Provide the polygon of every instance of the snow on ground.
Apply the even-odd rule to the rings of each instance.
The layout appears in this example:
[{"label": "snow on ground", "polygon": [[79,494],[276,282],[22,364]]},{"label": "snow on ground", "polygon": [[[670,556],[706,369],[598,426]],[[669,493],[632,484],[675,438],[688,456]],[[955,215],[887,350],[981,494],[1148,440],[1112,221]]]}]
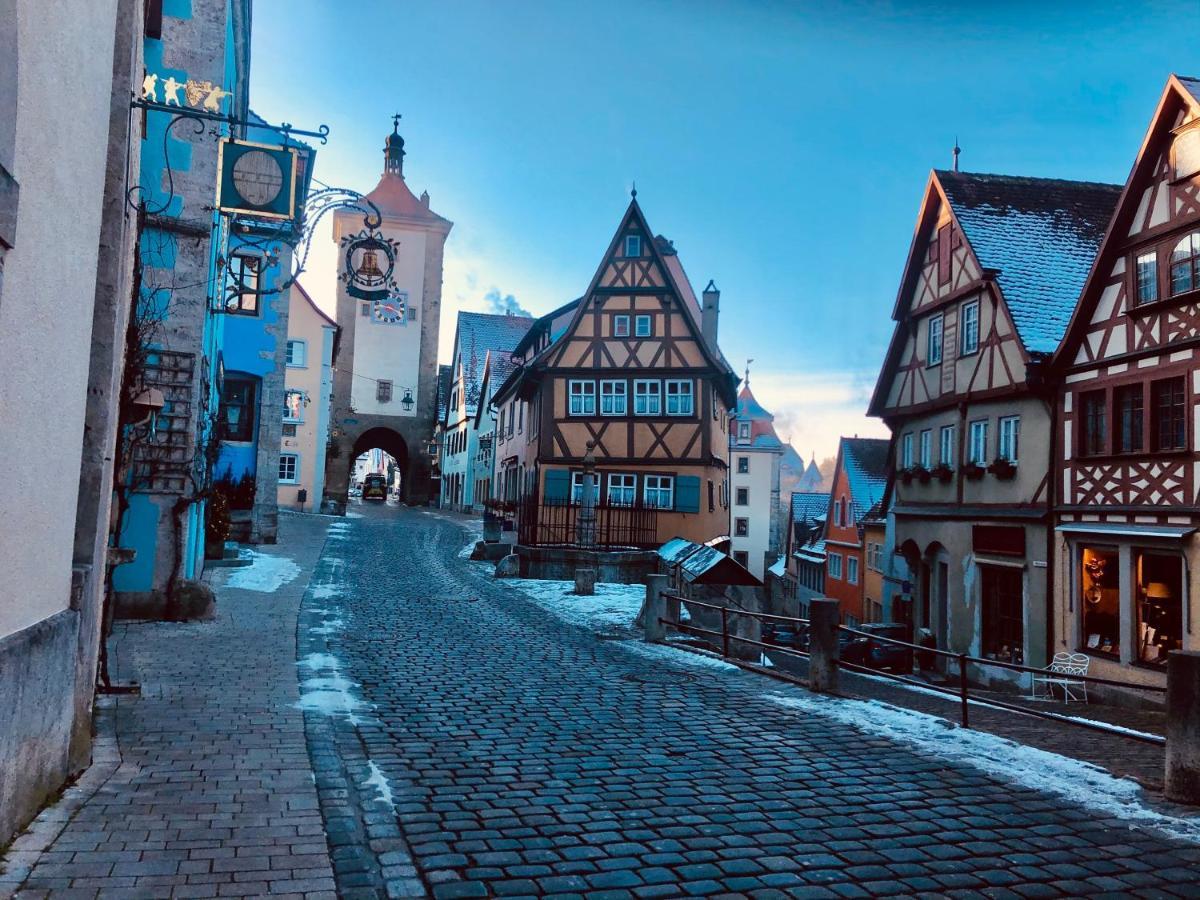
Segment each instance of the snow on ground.
[{"label": "snow on ground", "polygon": [[349,724],[356,725],[363,721],[356,713],[369,707],[355,692],[361,686],[342,674],[340,661],[334,655],[327,653],[312,653],[297,662],[299,666],[311,673],[311,677],[306,678],[300,682],[300,699],[295,705],[296,709],[315,712],[330,716],[345,716]]},{"label": "snow on ground", "polygon": [[738,667],[716,656],[700,651],[679,649],[666,644],[655,644],[635,641],[620,642],[623,648],[639,655],[676,664],[728,673],[735,673],[743,671]]},{"label": "snow on ground", "polygon": [[290,558],[271,555],[253,550],[244,550],[252,561],[250,565],[232,570],[226,582],[226,587],[268,593],[274,592],[284,585],[294,580],[301,572],[300,567]]},{"label": "snow on ground", "polygon": [[608,631],[615,627],[632,628],[645,596],[645,586],[639,585],[596,583],[594,596],[581,596],[574,594],[574,581],[530,579],[501,579],[496,584],[517,590],[537,604],[567,622],[601,631]]},{"label": "snow on ground", "polygon": [[1097,766],[1021,744],[987,733],[958,727],[941,718],[896,707],[877,701],[865,701],[792,693],[770,693],[768,699],[788,709],[837,721],[869,734],[909,745],[940,760],[970,766],[988,775],[1029,789],[1053,794],[1103,814],[1114,816],[1137,826],[1150,826],[1176,838],[1200,843],[1200,818],[1190,819],[1163,813],[1146,805],[1142,788],[1133,780],[1116,778]]},{"label": "snow on ground", "polygon": [[390,784],[374,760],[369,760],[368,764],[371,775],[360,785],[365,788],[375,788],[376,796],[371,798],[385,805],[391,810],[395,811],[394,798]]}]

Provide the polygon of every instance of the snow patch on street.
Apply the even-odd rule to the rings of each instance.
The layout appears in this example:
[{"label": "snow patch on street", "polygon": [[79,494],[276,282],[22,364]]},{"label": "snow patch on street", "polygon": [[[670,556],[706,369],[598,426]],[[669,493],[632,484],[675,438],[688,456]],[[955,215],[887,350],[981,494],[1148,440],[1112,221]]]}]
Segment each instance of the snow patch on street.
[{"label": "snow patch on street", "polygon": [[1116,778],[1097,766],[1024,745],[984,732],[960,728],[938,717],[895,707],[881,702],[810,696],[768,694],[768,699],[784,707],[833,720],[870,734],[911,746],[939,760],[970,766],[988,775],[1036,791],[1051,793],[1100,813],[1121,819],[1135,826],[1152,827],[1173,837],[1200,843],[1200,818],[1190,819],[1159,812],[1145,805],[1143,789],[1133,780]]},{"label": "snow patch on street", "polygon": [[311,653],[297,662],[299,666],[312,672],[315,676],[300,682],[301,696],[295,707],[300,710],[314,712],[329,716],[343,716],[350,725],[358,725],[364,720],[356,714],[362,710],[368,708],[368,704],[354,693],[361,686],[342,674],[340,661],[330,653]]},{"label": "snow patch on street", "polygon": [[458,554],[458,558],[463,559],[469,559],[475,548],[477,541],[471,540]]},{"label": "snow patch on street", "polygon": [[301,574],[301,568],[290,558],[248,550],[247,553],[252,560],[251,565],[234,569],[226,582],[226,587],[267,593],[272,593]]},{"label": "snow patch on street", "polygon": [[504,579],[496,583],[519,591],[535,603],[565,621],[600,631],[610,631],[615,627],[632,628],[645,596],[645,587],[641,585],[596,583],[594,596],[581,596],[574,594],[574,581],[529,579]]},{"label": "snow patch on street", "polygon": [[342,629],[345,623],[343,618],[338,617],[324,619],[320,625],[309,630],[310,634],[325,636],[329,636],[338,632]]},{"label": "snow patch on street", "polygon": [[340,597],[345,589],[344,585],[335,583],[331,584],[317,585],[312,587],[312,597],[315,601]]},{"label": "snow patch on street", "polygon": [[384,804],[391,810],[395,809],[394,799],[391,787],[385,776],[374,761],[370,760],[368,764],[371,774],[360,786],[367,788],[372,788],[376,789],[376,795],[373,799]]},{"label": "snow patch on street", "polygon": [[680,649],[667,644],[657,644],[634,641],[621,642],[622,647],[639,655],[676,664],[728,673],[742,672],[740,668],[717,657],[706,653]]}]

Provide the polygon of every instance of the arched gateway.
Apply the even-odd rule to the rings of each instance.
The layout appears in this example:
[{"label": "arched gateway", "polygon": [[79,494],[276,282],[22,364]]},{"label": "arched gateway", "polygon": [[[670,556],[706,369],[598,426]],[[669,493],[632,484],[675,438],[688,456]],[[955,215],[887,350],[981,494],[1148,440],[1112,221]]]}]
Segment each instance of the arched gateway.
[{"label": "arched gateway", "polygon": [[381,226],[373,231],[365,227],[362,213],[343,209],[334,215],[334,239],[339,245],[337,320],[342,332],[334,366],[330,445],[326,468],[325,510],[344,513],[353,460],[363,451],[378,447],[392,455],[400,466],[402,499],[408,504],[424,504],[430,499],[431,444],[436,414],[437,360],[444,242],[453,224],[431,210],[427,192],[418,199],[408,187],[403,176],[404,142],[396,127],[385,143],[385,170],[377,186],[366,197],[381,216]]}]

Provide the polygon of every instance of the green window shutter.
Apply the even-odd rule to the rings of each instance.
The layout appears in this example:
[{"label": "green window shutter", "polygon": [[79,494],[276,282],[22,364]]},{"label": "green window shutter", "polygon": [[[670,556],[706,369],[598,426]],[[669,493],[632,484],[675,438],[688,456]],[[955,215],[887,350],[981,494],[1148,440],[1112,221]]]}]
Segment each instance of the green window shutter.
[{"label": "green window shutter", "polygon": [[698,513],[700,508],[700,478],[695,476],[677,476],[675,484],[675,510],[687,513]]},{"label": "green window shutter", "polygon": [[570,481],[570,470],[558,469],[550,469],[545,472],[544,481],[544,501],[549,502],[565,502],[569,499]]}]

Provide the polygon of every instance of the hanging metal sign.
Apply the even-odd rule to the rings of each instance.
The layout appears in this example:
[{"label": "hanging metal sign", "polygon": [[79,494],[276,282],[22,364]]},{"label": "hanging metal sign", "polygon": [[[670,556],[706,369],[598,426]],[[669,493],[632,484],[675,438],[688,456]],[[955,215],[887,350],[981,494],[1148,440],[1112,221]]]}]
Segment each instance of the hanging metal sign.
[{"label": "hanging metal sign", "polygon": [[296,215],[297,152],[295,148],[228,139],[222,139],[219,144],[218,165],[219,176],[217,206],[221,213],[242,215],[271,219],[294,219]]}]

